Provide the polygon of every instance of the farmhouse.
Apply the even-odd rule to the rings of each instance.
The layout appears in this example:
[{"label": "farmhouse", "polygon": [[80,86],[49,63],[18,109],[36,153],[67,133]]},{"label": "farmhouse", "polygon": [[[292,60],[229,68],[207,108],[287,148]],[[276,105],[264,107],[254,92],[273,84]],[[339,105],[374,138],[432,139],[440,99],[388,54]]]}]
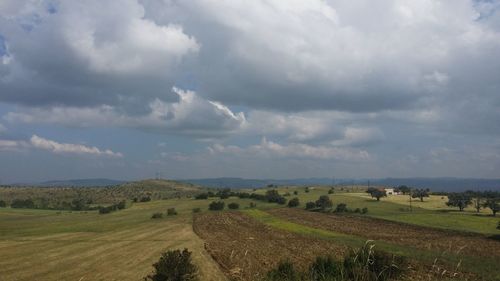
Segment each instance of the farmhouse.
[{"label": "farmhouse", "polygon": [[385,188],[386,194],[388,195],[392,195],[397,194],[395,193],[393,188]]}]

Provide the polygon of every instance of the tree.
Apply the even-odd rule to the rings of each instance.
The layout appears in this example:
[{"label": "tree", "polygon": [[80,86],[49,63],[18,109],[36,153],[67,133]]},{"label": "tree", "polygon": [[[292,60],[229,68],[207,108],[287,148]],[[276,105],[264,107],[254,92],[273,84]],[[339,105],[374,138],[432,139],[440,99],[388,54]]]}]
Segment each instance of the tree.
[{"label": "tree", "polygon": [[168,208],[167,211],[167,216],[173,216],[178,214],[175,208]]},{"label": "tree", "polygon": [[394,189],[398,190],[398,191],[403,193],[403,195],[405,195],[410,192],[410,187],[409,187],[405,185],[401,185],[396,188]]},{"label": "tree", "polygon": [[305,207],[307,211],[308,210],[311,210],[316,208],[316,203],[314,202],[307,202]]},{"label": "tree", "polygon": [[429,189],[415,189],[412,193],[412,198],[419,198],[423,203],[423,198],[425,197],[429,197],[429,193],[428,195]]},{"label": "tree", "polygon": [[[345,203],[342,203],[338,204],[335,210],[335,212],[339,213],[343,212],[347,212],[348,211],[347,206]],[[358,209],[360,212],[359,208]]]},{"label": "tree", "polygon": [[330,208],[333,206],[333,202],[332,201],[329,197],[330,196],[325,195],[321,195],[317,201],[314,203],[316,203],[316,207],[320,208],[323,210],[328,209],[326,208]]},{"label": "tree", "polygon": [[195,196],[196,201],[197,200],[209,199],[208,198],[208,193],[202,193]]},{"label": "tree", "polygon": [[239,204],[234,202],[230,203],[228,205],[229,210],[230,209],[239,209]]},{"label": "tree", "polygon": [[2,200],[0,200],[0,207],[4,208],[5,207],[7,206],[6,202]]},{"label": "tree", "polygon": [[366,193],[370,194],[373,199],[374,197],[374,192],[375,192],[379,189],[377,189],[373,187],[369,187],[368,189],[367,187]]},{"label": "tree", "polygon": [[466,207],[472,203],[470,194],[466,193],[450,193],[448,196],[448,201],[446,204],[447,206],[458,207],[460,211],[463,211]]},{"label": "tree", "polygon": [[198,271],[197,267],[193,264],[191,256],[192,253],[186,249],[182,251],[178,250],[171,250],[166,252],[162,254],[159,261],[153,264],[154,272],[146,277],[146,280],[159,281],[191,281],[198,280],[197,275]]},{"label": "tree", "polygon": [[300,205],[300,203],[299,198],[296,197],[292,199],[288,202],[288,207],[296,207]]},{"label": "tree", "polygon": [[377,201],[380,201],[380,198],[388,196],[387,195],[385,190],[382,190],[384,191],[377,189],[376,189],[371,193],[372,199],[373,197],[377,199]]},{"label": "tree", "polygon": [[209,204],[209,210],[215,211],[218,210],[223,210],[225,205],[224,201],[214,201]]},{"label": "tree", "polygon": [[500,199],[496,199],[492,198],[491,199],[487,199],[483,206],[486,208],[489,208],[492,212],[493,216],[496,216],[496,213],[500,211]]}]

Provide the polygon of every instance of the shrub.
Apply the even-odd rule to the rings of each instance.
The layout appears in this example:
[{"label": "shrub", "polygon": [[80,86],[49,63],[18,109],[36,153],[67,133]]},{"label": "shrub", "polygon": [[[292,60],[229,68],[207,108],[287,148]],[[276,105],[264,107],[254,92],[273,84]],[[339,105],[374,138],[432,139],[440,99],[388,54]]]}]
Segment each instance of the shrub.
[{"label": "shrub", "polygon": [[112,212],[113,210],[114,209],[110,206],[107,207],[99,206],[99,214],[107,214]]},{"label": "shrub", "polygon": [[133,199],[133,203],[137,203],[138,202],[138,198],[136,197],[134,198]]},{"label": "shrub", "polygon": [[246,192],[240,192],[242,193],[238,193],[237,196],[242,199],[249,198],[250,198],[250,194]]},{"label": "shrub", "polygon": [[35,208],[35,206],[34,202],[30,199],[24,199],[26,200],[18,199],[14,199],[11,203],[11,208],[27,208],[31,209]]},{"label": "shrub", "polygon": [[230,209],[239,209],[239,204],[234,202],[230,203],[228,205],[229,210]]},{"label": "shrub", "polygon": [[209,204],[209,210],[215,211],[218,210],[223,210],[225,205],[224,201],[213,201],[213,202]]},{"label": "shrub", "polygon": [[295,197],[288,202],[288,207],[296,207],[300,205],[300,203],[299,198]]},{"label": "shrub", "polygon": [[6,207],[7,205],[5,201],[1,200],[0,201],[0,207]]},{"label": "shrub", "polygon": [[294,191],[293,193],[294,195],[298,195],[298,191]]},{"label": "shrub", "polygon": [[305,190],[306,193],[309,193],[310,189],[309,191],[309,187],[306,187]]},{"label": "shrub", "polygon": [[122,210],[120,209],[125,209],[126,207],[126,202],[127,201],[124,200],[120,201],[117,205],[117,209]]},{"label": "shrub", "polygon": [[159,213],[154,213],[151,218],[154,219],[158,219],[163,218],[163,214],[158,212]]},{"label": "shrub", "polygon": [[328,193],[329,194],[333,194],[334,193],[334,189],[333,188],[329,190]]},{"label": "shrub", "polygon": [[280,197],[278,198],[276,203],[280,204],[281,205],[285,205],[287,203],[287,199],[283,197]]},{"label": "shrub", "polygon": [[345,203],[342,203],[338,204],[335,210],[335,212],[339,213],[343,212],[347,212],[348,211],[347,206]]},{"label": "shrub", "polygon": [[316,202],[316,206],[321,209],[324,210],[333,206],[333,203],[331,199],[327,195],[323,195],[319,197],[319,198]]},{"label": "shrub", "polygon": [[361,209],[359,208],[357,208],[353,211],[356,213],[361,213]]},{"label": "shrub", "polygon": [[145,280],[160,281],[187,281],[198,280],[197,275],[198,271],[197,267],[193,264],[191,256],[191,252],[186,249],[182,251],[178,250],[168,251],[162,254],[159,261],[153,265],[154,269],[154,272],[146,277]]},{"label": "shrub", "polygon": [[408,265],[404,257],[396,256],[383,252],[374,250],[374,243],[367,243],[357,251],[352,251],[344,257],[343,266],[345,276],[351,280],[371,280],[376,281],[380,280],[397,279]]},{"label": "shrub", "polygon": [[326,257],[317,257],[315,261],[311,265],[309,269],[309,280],[338,280],[337,277],[342,277],[342,263],[334,260],[331,256]]},{"label": "shrub", "polygon": [[500,231],[500,222],[499,220],[497,227],[497,229],[499,229]]},{"label": "shrub", "polygon": [[201,212],[201,209],[199,208],[193,208],[192,211],[193,213],[197,213]]},{"label": "shrub", "polygon": [[147,202],[151,201],[151,197],[147,196],[145,196],[141,198],[140,201],[141,202]]},{"label": "shrub", "polygon": [[289,261],[283,261],[278,264],[277,268],[274,269],[268,272],[266,280],[273,281],[297,281],[302,280],[299,273],[295,270],[294,265]]},{"label": "shrub", "polygon": [[316,203],[312,202],[307,202],[305,207],[307,211],[308,210],[311,210],[316,208]]},{"label": "shrub", "polygon": [[366,214],[368,212],[368,208],[367,207],[363,207],[365,208],[362,208],[361,212],[363,213],[361,214]]},{"label": "shrub", "polygon": [[202,193],[195,196],[196,201],[197,200],[209,199],[208,198],[208,193]]},{"label": "shrub", "polygon": [[178,214],[175,208],[168,208],[167,211],[167,216],[173,216]]},{"label": "shrub", "polygon": [[250,202],[249,205],[250,208],[256,208],[257,206],[258,205],[254,202]]}]

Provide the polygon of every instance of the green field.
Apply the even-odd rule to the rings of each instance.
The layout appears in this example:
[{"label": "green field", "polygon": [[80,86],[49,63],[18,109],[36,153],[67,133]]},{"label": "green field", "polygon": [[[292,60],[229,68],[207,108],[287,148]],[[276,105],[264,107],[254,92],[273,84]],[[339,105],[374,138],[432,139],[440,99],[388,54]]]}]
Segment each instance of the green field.
[{"label": "green field", "polygon": [[[157,200],[144,203],[135,203],[129,208],[103,215],[95,211],[72,212],[67,211],[0,208],[0,280],[140,280],[152,270],[151,266],[165,250],[188,247],[193,253],[195,262],[200,268],[201,280],[226,280],[217,265],[204,249],[203,242],[192,230],[192,208],[199,208],[207,212],[208,203],[216,199],[199,200],[183,197],[179,199]],[[446,207],[440,196],[432,196],[423,202],[414,202],[412,213],[407,210],[407,197],[391,196],[378,202],[364,193],[336,191],[331,197],[335,205],[339,203],[346,203],[350,209],[367,207],[370,211],[365,215],[384,219],[407,223],[491,235],[499,235],[500,231],[495,228],[500,218],[491,217],[488,212],[483,212],[478,215],[471,209],[462,212]],[[280,205],[230,197],[225,203],[238,202],[243,210],[255,218],[274,227],[307,235],[320,236],[350,245],[357,245],[364,241],[356,237],[306,227],[284,221],[275,220],[259,210],[281,207]],[[303,187],[280,188],[280,193],[291,192],[289,199],[295,197],[292,191],[297,191],[302,205],[327,193],[329,188],[323,187],[311,188],[307,194]],[[174,206],[180,215],[153,220],[150,216],[156,212],[164,212]],[[395,252],[405,253],[407,250],[389,245],[380,245]],[[247,210],[250,202],[257,202],[257,210]]]}]

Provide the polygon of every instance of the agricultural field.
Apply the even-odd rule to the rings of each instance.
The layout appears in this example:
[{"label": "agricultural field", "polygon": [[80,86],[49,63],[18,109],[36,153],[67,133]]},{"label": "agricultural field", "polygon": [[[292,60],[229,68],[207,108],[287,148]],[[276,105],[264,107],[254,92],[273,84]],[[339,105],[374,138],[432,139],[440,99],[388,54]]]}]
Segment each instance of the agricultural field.
[{"label": "agricultural field", "polygon": [[[483,211],[478,214],[471,207],[462,212],[446,206],[442,196],[431,196],[422,202],[412,201],[412,211],[408,211],[408,196],[389,196],[378,202],[362,191],[364,187],[337,187],[329,194],[330,187],[295,187],[278,187],[277,191],[289,200],[294,197],[300,198],[300,205],[294,209],[283,205],[233,196],[223,200],[227,208],[223,211],[208,211],[208,205],[220,198],[194,199],[196,195],[208,190],[194,186],[178,184],[173,189],[172,182],[142,182],[113,188],[114,196],[102,196],[102,203],[111,203],[118,198],[128,198],[145,194],[163,194],[148,202],[129,203],[128,208],[101,215],[97,210],[78,211],[0,208],[0,280],[141,280],[153,270],[152,265],[166,250],[187,248],[193,252],[193,259],[199,270],[200,280],[260,280],[282,260],[289,260],[304,270],[317,255],[329,255],[339,258],[350,250],[362,246],[369,240],[373,240],[377,249],[409,258],[409,267],[401,280],[500,280],[500,243],[496,226],[500,218],[492,217],[489,212]],[[320,195],[328,195],[334,206],[344,202],[349,209],[368,208],[367,214],[352,213],[342,214],[312,212],[304,210],[305,202],[317,200]],[[243,192],[265,194],[270,188],[253,190],[239,190]],[[44,193],[37,190],[28,190],[30,198]],[[177,215],[169,216],[165,214],[168,208],[175,208]],[[238,203],[239,209],[227,210],[228,203]],[[50,192],[62,191],[67,200],[72,199],[65,188]],[[151,219],[153,213],[163,213],[162,219]],[[192,211],[199,207],[199,212]]]}]

